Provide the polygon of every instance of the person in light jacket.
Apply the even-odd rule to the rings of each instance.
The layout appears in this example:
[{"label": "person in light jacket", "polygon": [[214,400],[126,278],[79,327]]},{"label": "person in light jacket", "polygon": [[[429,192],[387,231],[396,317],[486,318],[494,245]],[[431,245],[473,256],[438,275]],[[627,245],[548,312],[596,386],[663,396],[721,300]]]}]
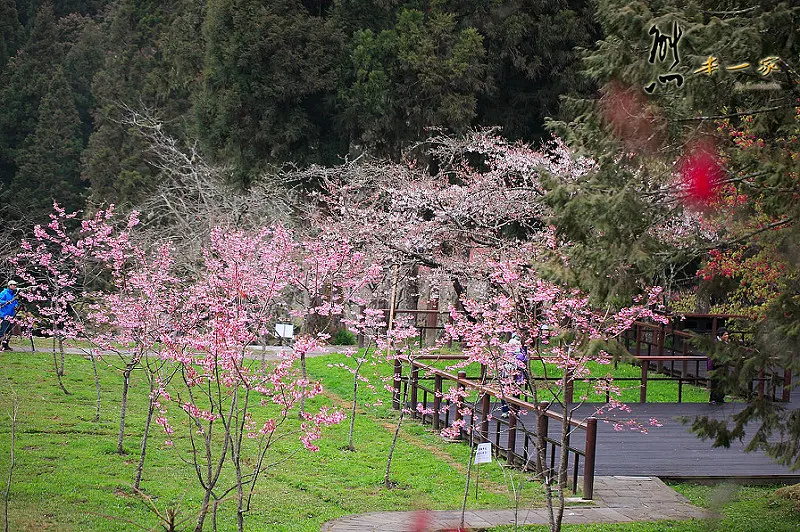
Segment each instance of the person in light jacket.
[{"label": "person in light jacket", "polygon": [[[524,388],[528,379],[528,372],[527,367],[528,359],[526,347],[522,345],[518,336],[514,334],[508,344],[515,348],[513,363],[509,360],[501,370],[501,379],[507,379],[513,376],[515,385],[520,388]],[[501,418],[509,418],[509,407],[505,400],[501,399]],[[514,394],[514,398],[519,398],[519,394]]]}]

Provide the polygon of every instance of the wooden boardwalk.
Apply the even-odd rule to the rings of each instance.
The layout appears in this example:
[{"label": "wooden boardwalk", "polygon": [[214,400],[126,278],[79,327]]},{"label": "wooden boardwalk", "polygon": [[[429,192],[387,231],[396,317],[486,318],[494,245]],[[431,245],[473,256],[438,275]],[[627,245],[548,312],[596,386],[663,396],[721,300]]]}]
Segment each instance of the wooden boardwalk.
[{"label": "wooden boardwalk", "polygon": [[[788,467],[777,464],[761,452],[744,453],[745,443],[733,442],[730,448],[714,448],[711,441],[703,441],[689,431],[690,424],[682,424],[680,417],[693,418],[700,415],[706,415],[719,419],[735,414],[744,407],[740,404],[713,405],[702,403],[652,403],[630,405],[631,413],[620,417],[635,419],[647,427],[651,418],[656,418],[663,426],[650,428],[647,434],[628,431],[616,431],[611,423],[598,423],[595,475],[651,475],[663,478],[686,479],[755,479],[781,477],[782,481],[797,478],[800,482],[800,471],[790,471]],[[594,409],[586,404],[580,412],[581,416],[590,414]]]},{"label": "wooden boardwalk", "polygon": [[[791,471],[788,467],[777,464],[760,451],[748,453],[744,451],[745,443],[734,441],[730,448],[714,448],[711,441],[701,440],[688,430],[690,425],[681,422],[682,417],[692,419],[700,414],[720,419],[734,414],[743,408],[742,404],[728,403],[720,405],[701,403],[648,403],[644,404],[630,404],[631,413],[622,412],[615,415],[621,421],[634,419],[649,429],[646,434],[625,429],[618,432],[610,420],[598,422],[595,464],[595,476],[652,476],[669,479],[723,481],[800,482],[800,471]],[[494,420],[489,423],[489,440],[494,443],[498,437],[501,447],[507,446],[506,425]],[[580,407],[574,418],[581,419],[594,413],[598,405],[587,404]],[[531,429],[536,426],[533,416],[521,415],[518,422]],[[550,438],[557,438],[561,427],[556,423],[550,423],[549,434]],[[518,454],[523,455],[524,438],[518,436],[515,447]],[[582,434],[577,434],[571,445],[581,448]],[[499,417],[501,412],[499,404],[492,404],[492,415]],[[662,426],[650,426],[650,418],[656,418]],[[787,404],[790,409],[799,405]],[[534,453],[531,443],[529,453]]]}]

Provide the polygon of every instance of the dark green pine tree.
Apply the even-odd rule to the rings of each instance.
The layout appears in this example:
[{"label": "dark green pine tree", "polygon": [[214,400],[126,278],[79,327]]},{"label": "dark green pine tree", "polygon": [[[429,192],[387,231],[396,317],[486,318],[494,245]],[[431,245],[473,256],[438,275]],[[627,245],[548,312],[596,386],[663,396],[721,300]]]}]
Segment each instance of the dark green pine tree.
[{"label": "dark green pine tree", "polygon": [[0,73],[4,70],[9,58],[16,54],[18,47],[22,44],[24,36],[24,30],[19,18],[14,0],[0,0]]},{"label": "dark green pine tree", "polygon": [[[597,170],[575,182],[553,182],[549,197],[560,234],[571,242],[569,278],[605,301],[628,296],[640,282],[665,284],[674,274],[691,279],[712,245],[721,253],[735,249],[744,259],[770,248],[782,272],[773,282],[777,296],[765,301],[746,348],[732,342],[713,351],[719,365],[730,368],[732,378],[721,379],[725,392],[747,401],[748,406],[731,420],[699,419],[692,428],[702,436],[714,439],[717,445],[729,445],[733,439],[754,435],[748,448],[763,449],[782,463],[800,466],[800,413],[754,395],[760,368],[786,368],[796,376],[800,370],[800,256],[797,251],[800,238],[800,183],[798,176],[800,127],[797,104],[800,94],[800,9],[796,2],[770,0],[757,3],[733,0],[643,1],[602,0],[598,5],[598,20],[606,37],[585,58],[585,74],[602,89],[600,98],[568,101],[572,119],[551,125],[576,148],[597,160]],[[681,247],[666,244],[650,230],[682,210],[683,202],[674,198],[674,180],[682,158],[697,141],[708,142],[724,163],[725,186],[739,206],[716,240],[697,239]],[[724,301],[738,286],[739,280],[718,275],[715,296]],[[749,132],[743,136],[730,135],[728,127]]]},{"label": "dark green pine tree", "polygon": [[0,184],[9,185],[17,170],[16,154],[27,137],[34,132],[38,115],[38,106],[47,89],[54,68],[63,55],[52,7],[47,3],[38,12],[29,38],[20,51],[14,56],[0,76],[0,156]]},{"label": "dark green pine tree", "polygon": [[103,38],[99,24],[90,19],[82,18],[81,28],[75,39],[74,43],[66,54],[62,62],[65,74],[72,90],[79,115],[81,119],[82,135],[85,145],[93,129],[93,114],[96,102],[92,89],[92,83],[95,75],[102,67],[104,63]]},{"label": "dark green pine tree", "polygon": [[204,27],[206,46],[202,89],[195,99],[198,131],[208,151],[218,159],[233,162],[237,168],[240,181],[245,185],[266,164],[291,160],[300,164],[335,161],[343,140],[333,131],[332,106],[336,88],[336,64],[342,48],[342,36],[328,19],[311,13],[299,2],[292,0],[257,1],[253,0],[213,0],[208,3]]},{"label": "dark green pine tree", "polygon": [[430,127],[442,127],[459,134],[474,123],[478,97],[486,91],[488,86],[486,59],[482,36],[473,28],[458,28],[456,15],[432,6],[424,12],[414,9],[400,9],[392,26],[379,32],[368,28],[354,33],[349,54],[350,61],[340,91],[343,118],[352,144],[397,161],[407,147],[426,138]]},{"label": "dark green pine tree", "polygon": [[587,95],[597,87],[580,73],[580,55],[582,49],[591,49],[601,34],[594,18],[594,2],[583,0],[516,0],[500,2],[456,0],[448,3],[458,15],[461,26],[469,25],[476,28],[484,38],[491,89],[479,97],[477,112],[477,122],[485,126],[501,125],[504,135],[512,139],[539,140],[545,133],[545,118],[559,116],[559,97],[571,94]]},{"label": "dark green pine tree", "polygon": [[102,24],[104,63],[92,80],[92,94],[94,105],[93,130],[83,157],[83,177],[90,183],[93,200],[127,204],[135,203],[155,186],[157,173],[146,160],[147,146],[141,137],[125,125],[126,106],[136,110],[156,110],[166,122],[184,123],[177,120],[188,107],[186,91],[181,87],[171,90],[166,73],[173,67],[164,57],[163,46],[171,24],[186,7],[186,1],[123,0],[115,4]]},{"label": "dark green pine tree", "polygon": [[34,134],[27,139],[17,158],[19,169],[10,187],[11,196],[15,204],[26,211],[32,219],[43,219],[52,209],[53,200],[68,210],[83,208],[85,187],[80,178],[80,157],[83,146],[80,121],[71,90],[60,65],[54,73],[39,108],[39,119]]}]

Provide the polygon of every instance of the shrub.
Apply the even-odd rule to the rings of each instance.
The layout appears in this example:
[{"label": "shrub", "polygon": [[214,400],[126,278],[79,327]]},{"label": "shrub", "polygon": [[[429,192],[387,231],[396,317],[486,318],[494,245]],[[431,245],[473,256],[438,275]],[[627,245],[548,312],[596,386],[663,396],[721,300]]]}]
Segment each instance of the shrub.
[{"label": "shrub", "polygon": [[332,335],[331,342],[332,345],[355,345],[357,341],[355,334],[350,331],[346,329],[339,329]]}]

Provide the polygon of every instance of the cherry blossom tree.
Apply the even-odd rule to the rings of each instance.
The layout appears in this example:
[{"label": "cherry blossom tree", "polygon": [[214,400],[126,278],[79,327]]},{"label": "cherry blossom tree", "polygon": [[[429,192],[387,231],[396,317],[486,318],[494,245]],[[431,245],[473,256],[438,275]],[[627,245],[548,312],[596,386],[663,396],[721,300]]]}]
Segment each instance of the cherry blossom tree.
[{"label": "cherry blossom tree", "polygon": [[[115,227],[113,206],[98,211],[92,216],[80,221],[78,212],[68,213],[54,202],[54,212],[50,214],[50,222],[47,226],[35,225],[32,238],[21,241],[21,251],[11,259],[19,277],[29,286],[19,294],[31,311],[26,321],[27,328],[36,328],[53,339],[53,362],[59,386],[67,395],[62,379],[64,372],[64,341],[68,339],[87,339],[85,316],[88,305],[92,300],[104,274],[124,262],[131,229],[138,224],[137,213],[131,214],[121,228]],[[100,390],[95,351],[90,348],[88,354],[92,361],[97,395],[95,421],[100,419]]]},{"label": "cherry blossom tree", "polygon": [[[328,329],[335,321],[342,319],[348,309],[365,307],[368,290],[380,280],[382,271],[381,265],[370,261],[365,252],[357,251],[347,238],[321,234],[316,239],[305,239],[300,247],[297,259],[299,265],[292,283],[299,298],[299,305],[294,306],[291,313],[294,317],[302,320],[308,332],[317,335],[329,336]],[[369,318],[357,313],[352,323],[374,328],[376,315],[373,313]],[[307,379],[305,353],[300,353],[302,379]],[[301,397],[299,416],[303,415],[306,401]]]},{"label": "cherry blossom tree", "polygon": [[404,265],[407,269],[413,264],[429,267],[436,275],[443,275],[453,282],[456,292],[463,294],[474,271],[469,260],[480,248],[513,252],[521,241],[535,238],[546,225],[549,209],[543,200],[545,192],[541,177],[545,173],[567,174],[576,178],[591,169],[591,161],[572,155],[558,138],[538,151],[522,143],[509,143],[493,130],[474,132],[460,140],[440,135],[431,139],[427,150],[428,164],[418,161],[407,161],[401,164],[358,160],[333,168],[312,167],[306,170],[287,174],[286,179],[321,181],[324,190],[309,216],[323,219],[317,223],[332,232],[346,235],[354,242],[366,247],[379,263]]},{"label": "cherry blossom tree", "polygon": [[[545,281],[542,273],[559,274],[566,271],[569,241],[559,241],[549,221],[552,214],[546,196],[548,179],[577,184],[593,169],[593,161],[574,156],[558,138],[537,151],[525,145],[508,143],[492,131],[479,131],[459,140],[442,136],[430,140],[425,160],[394,164],[357,160],[337,168],[305,170],[325,185],[325,193],[318,196],[325,206],[325,222],[331,231],[346,234],[384,264],[399,264],[410,272],[415,265],[425,266],[433,282],[451,282],[458,297],[448,337],[461,342],[469,362],[479,362],[491,368],[487,376],[498,386],[501,398],[520,394],[516,373],[502,370],[515,362],[508,339],[513,332],[522,336],[529,349],[544,341],[549,347],[539,363],[542,371],[561,372],[546,394],[533,388],[528,390],[535,405],[544,400],[563,411],[562,438],[567,438],[576,404],[564,401],[565,390],[586,377],[588,362],[609,363],[610,342],[636,319],[653,315],[647,308],[653,303],[658,291],[645,295],[645,302],[628,308],[597,310],[590,305],[588,297],[561,284]],[[542,468],[554,529],[560,528],[566,482],[565,450],[559,468],[552,472]],[[472,410],[460,397],[452,396],[467,421]],[[614,383],[607,378],[595,385],[614,394]],[[604,411],[624,408],[614,398]],[[470,428],[457,425],[448,429],[454,433]]]},{"label": "cherry blossom tree", "polygon": [[120,421],[117,442],[117,453],[124,454],[124,441],[131,375],[136,369],[141,369],[148,383],[148,407],[133,488],[139,489],[147,450],[147,444],[154,415],[164,390],[179,369],[164,353],[165,347],[177,335],[183,334],[196,324],[196,317],[183,313],[183,306],[185,282],[174,273],[174,262],[169,245],[163,245],[150,254],[138,247],[131,249],[123,264],[113,270],[113,289],[107,291],[92,307],[89,318],[93,327],[91,340],[102,348],[107,358],[116,353],[123,382],[120,409]]},{"label": "cherry blossom tree", "polygon": [[[231,492],[237,501],[237,524],[241,530],[258,480],[272,464],[266,460],[267,452],[276,441],[295,434],[306,449],[314,451],[323,427],[342,421],[344,414],[324,407],[312,414],[303,403],[321,392],[321,383],[310,381],[298,362],[309,352],[320,348],[326,336],[324,331],[308,331],[296,338],[292,350],[282,351],[275,365],[256,364],[249,346],[269,331],[277,319],[289,315],[305,321],[314,316],[338,316],[352,305],[363,304],[362,290],[380,274],[380,267],[371,264],[342,241],[296,241],[290,231],[278,226],[253,231],[213,229],[202,253],[203,261],[192,274],[181,277],[168,247],[163,245],[154,257],[138,260],[138,267],[117,278],[124,285],[97,306],[95,322],[109,325],[108,345],[133,346],[137,353],[130,360],[144,359],[150,351],[171,370],[154,372],[150,390],[151,411],[159,412],[154,421],[164,429],[170,445],[177,426],[170,411],[180,412],[185,418],[189,446],[188,461],[192,463],[204,493],[196,529],[201,530],[209,509],[214,510]],[[234,482],[230,485],[219,485],[227,464],[232,467]],[[292,428],[289,415],[300,410],[300,426]]]},{"label": "cherry blossom tree", "polygon": [[[344,318],[342,322],[351,330],[363,338],[363,347],[359,348],[350,347],[343,349],[342,354],[347,357],[348,361],[329,365],[329,367],[337,367],[351,373],[353,377],[353,387],[350,420],[348,435],[348,450],[355,452],[354,432],[358,405],[358,394],[360,385],[367,386],[377,397],[378,390],[369,377],[362,374],[362,367],[366,364],[374,367],[386,360],[381,356],[385,351],[380,348],[381,341],[385,336],[387,324],[383,310],[379,309],[364,308],[357,316]],[[380,398],[376,398],[372,404],[377,405],[381,404]]]},{"label": "cherry blossom tree", "polygon": [[[545,448],[538,439],[534,439],[536,470],[541,475],[548,507],[551,531],[560,530],[564,509],[568,470],[568,440],[576,410],[588,397],[588,393],[571,403],[569,397],[574,384],[588,378],[590,363],[609,365],[611,361],[612,341],[630,327],[635,320],[648,318],[664,322],[663,318],[651,311],[661,291],[652,289],[647,296],[631,306],[615,312],[609,310],[599,311],[590,305],[588,296],[577,291],[542,279],[522,260],[494,261],[488,260],[486,291],[483,295],[461,299],[466,313],[452,312],[454,323],[446,328],[450,337],[461,342],[469,364],[476,361],[487,368],[487,379],[497,387],[500,397],[518,397],[524,393],[535,407],[534,420],[554,407],[561,413],[559,464],[553,469],[548,468],[545,459]],[[613,423],[618,431],[627,428],[646,431],[639,423],[609,417],[609,412],[628,410],[618,399],[619,390],[609,370],[608,375],[594,383],[593,392],[603,394],[609,391],[610,399],[596,409],[595,416]],[[514,356],[517,346],[507,339],[513,334],[519,335],[531,356],[531,364],[536,373],[547,377],[549,372],[557,372],[556,379],[533,385],[528,378],[520,378],[526,370]],[[513,412],[519,423],[525,424],[525,413]],[[445,431],[461,430],[465,427],[455,427]],[[476,427],[466,427],[471,433]]]}]

